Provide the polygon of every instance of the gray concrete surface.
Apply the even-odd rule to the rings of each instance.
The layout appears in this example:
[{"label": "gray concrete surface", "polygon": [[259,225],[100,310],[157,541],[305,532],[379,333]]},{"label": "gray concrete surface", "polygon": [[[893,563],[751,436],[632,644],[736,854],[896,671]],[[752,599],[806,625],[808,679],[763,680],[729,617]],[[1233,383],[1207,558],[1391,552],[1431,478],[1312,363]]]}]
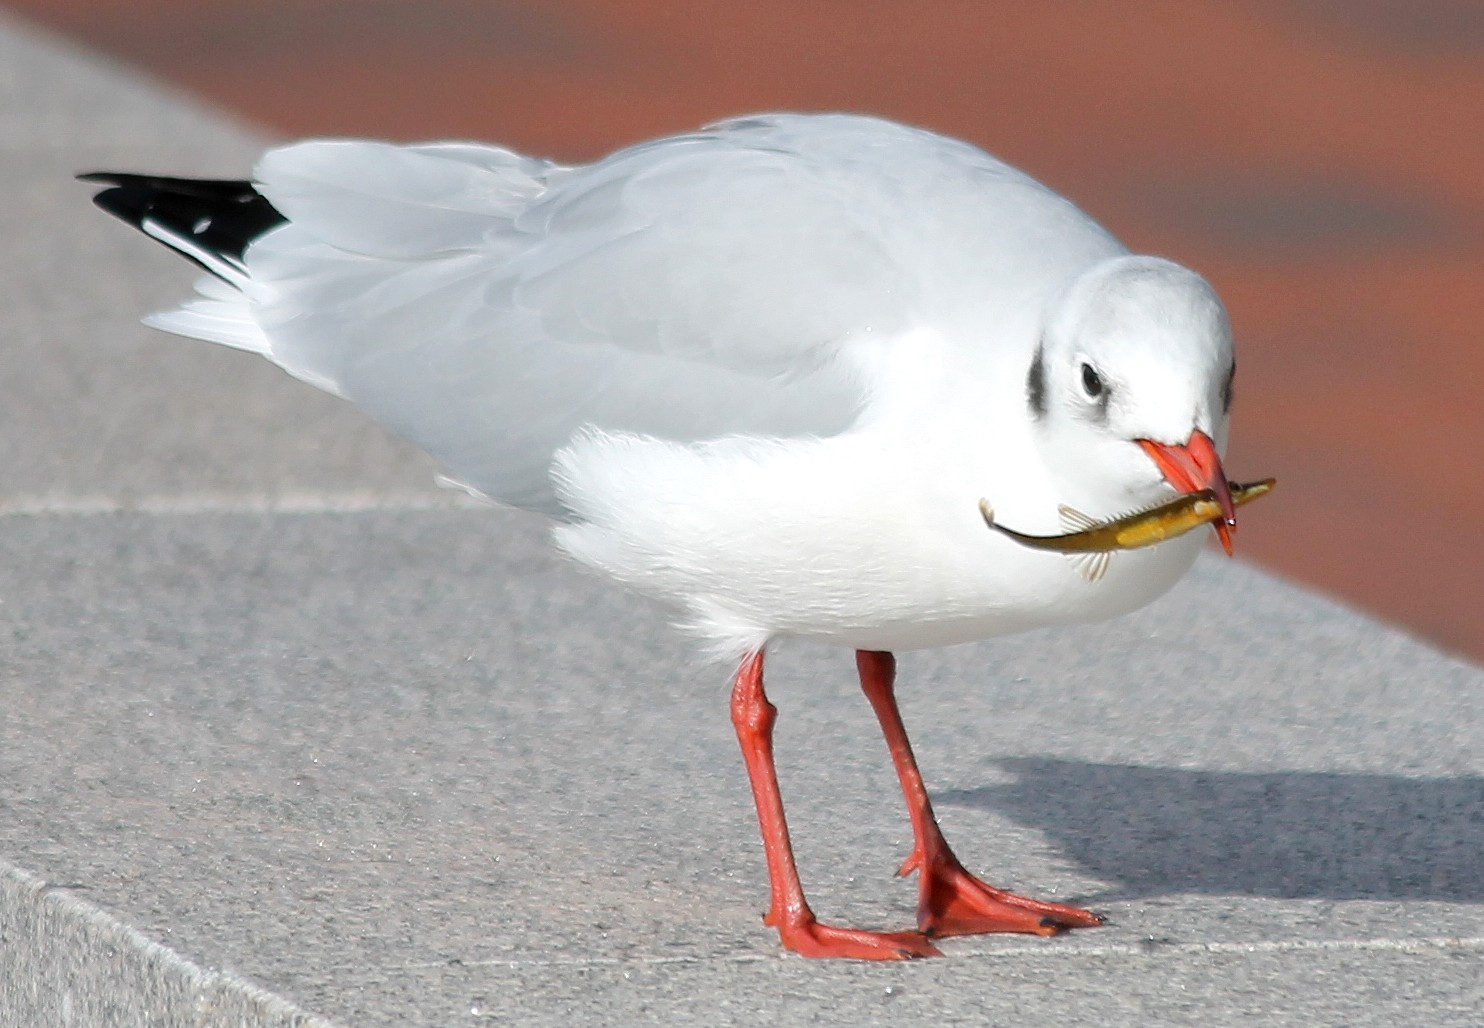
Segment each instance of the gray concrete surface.
[{"label": "gray concrete surface", "polygon": [[[767,890],[747,789],[726,713],[726,670],[699,664],[657,611],[551,556],[538,521],[506,511],[464,507],[432,487],[429,463],[343,406],[242,355],[148,332],[136,316],[185,295],[190,271],[92,210],[70,174],[98,166],[241,174],[259,143],[242,127],[11,22],[0,22],[0,153],[7,193],[0,207],[0,551],[0,1025],[119,1025],[844,1024],[1477,1024],[1484,1006],[1484,673],[1254,570],[1211,557],[1166,601],[1119,623],[904,657],[903,705],[948,833],[965,859],[996,882],[1106,911],[1110,927],[1059,938],[949,940],[949,959],[894,966],[807,962],[782,953],[759,920]],[[825,917],[893,928],[910,922],[914,889],[890,876],[910,841],[889,765],[844,653],[793,644],[770,664],[785,788],[810,896]]]}]

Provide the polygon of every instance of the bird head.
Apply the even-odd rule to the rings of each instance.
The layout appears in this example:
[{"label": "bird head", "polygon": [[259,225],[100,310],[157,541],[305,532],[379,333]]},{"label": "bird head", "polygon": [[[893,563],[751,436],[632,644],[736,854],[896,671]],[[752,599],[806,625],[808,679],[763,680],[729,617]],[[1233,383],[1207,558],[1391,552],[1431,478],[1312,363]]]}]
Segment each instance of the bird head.
[{"label": "bird head", "polygon": [[1078,506],[1111,514],[1161,500],[1171,487],[1182,493],[1212,489],[1225,511],[1215,527],[1229,553],[1235,517],[1220,454],[1227,436],[1234,367],[1232,339],[1227,315],[1213,288],[1200,275],[1165,259],[1143,256],[1124,256],[1100,262],[1071,281],[1049,307],[1041,340],[1027,372],[1026,397],[1043,457],[1058,485]]}]

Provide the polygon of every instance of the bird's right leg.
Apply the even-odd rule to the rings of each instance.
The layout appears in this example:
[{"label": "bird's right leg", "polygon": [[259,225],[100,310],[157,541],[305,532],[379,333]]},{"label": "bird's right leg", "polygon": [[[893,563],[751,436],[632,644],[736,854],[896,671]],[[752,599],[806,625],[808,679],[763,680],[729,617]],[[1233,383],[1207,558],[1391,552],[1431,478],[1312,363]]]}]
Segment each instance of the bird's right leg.
[{"label": "bird's right leg", "polygon": [[806,957],[838,957],[875,960],[895,960],[942,955],[920,932],[879,932],[833,927],[817,921],[805,898],[792,851],[775,769],[772,741],[776,710],[764,693],[762,677],[763,655],[761,651],[745,659],[738,671],[731,700],[732,718],[743,752],[757,809],[770,880],[771,900],[764,922],[778,929],[783,946]]}]

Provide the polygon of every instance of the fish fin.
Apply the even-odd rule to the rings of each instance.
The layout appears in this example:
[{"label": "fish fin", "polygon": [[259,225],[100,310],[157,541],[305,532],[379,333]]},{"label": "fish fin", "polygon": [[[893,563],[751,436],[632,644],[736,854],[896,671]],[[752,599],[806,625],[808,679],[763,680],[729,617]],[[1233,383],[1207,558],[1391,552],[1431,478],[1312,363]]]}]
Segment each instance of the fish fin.
[{"label": "fish fin", "polygon": [[[1096,583],[1105,575],[1113,555],[1112,551],[1091,551],[1066,554],[1078,572],[1090,583]],[[1063,528],[1069,533],[1084,532],[1099,527],[1102,523],[1077,509],[1060,503],[1058,510]]]},{"label": "fish fin", "polygon": [[1101,580],[1106,573],[1111,562],[1113,555],[1112,551],[1099,551],[1071,554],[1067,555],[1078,572],[1090,583],[1095,583]]},{"label": "fish fin", "polygon": [[1065,504],[1059,504],[1058,510],[1063,528],[1069,533],[1085,531],[1095,528],[1100,524],[1097,520]]}]

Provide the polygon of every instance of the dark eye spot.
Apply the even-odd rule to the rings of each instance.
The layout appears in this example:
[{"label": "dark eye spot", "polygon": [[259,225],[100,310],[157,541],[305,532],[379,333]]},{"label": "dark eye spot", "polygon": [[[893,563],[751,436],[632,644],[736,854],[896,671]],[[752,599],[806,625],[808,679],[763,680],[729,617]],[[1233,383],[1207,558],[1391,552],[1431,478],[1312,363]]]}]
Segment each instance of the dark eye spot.
[{"label": "dark eye spot", "polygon": [[1096,398],[1102,395],[1105,389],[1103,380],[1094,368],[1089,363],[1082,363],[1081,368],[1081,375],[1083,388],[1089,397]]},{"label": "dark eye spot", "polygon": [[1232,404],[1235,372],[1235,363],[1233,363],[1226,377],[1222,388],[1221,397],[1223,408],[1223,412],[1229,412]]},{"label": "dark eye spot", "polygon": [[1034,418],[1041,418],[1046,413],[1045,392],[1044,357],[1043,346],[1038,345],[1028,372],[1026,388],[1028,406]]}]

